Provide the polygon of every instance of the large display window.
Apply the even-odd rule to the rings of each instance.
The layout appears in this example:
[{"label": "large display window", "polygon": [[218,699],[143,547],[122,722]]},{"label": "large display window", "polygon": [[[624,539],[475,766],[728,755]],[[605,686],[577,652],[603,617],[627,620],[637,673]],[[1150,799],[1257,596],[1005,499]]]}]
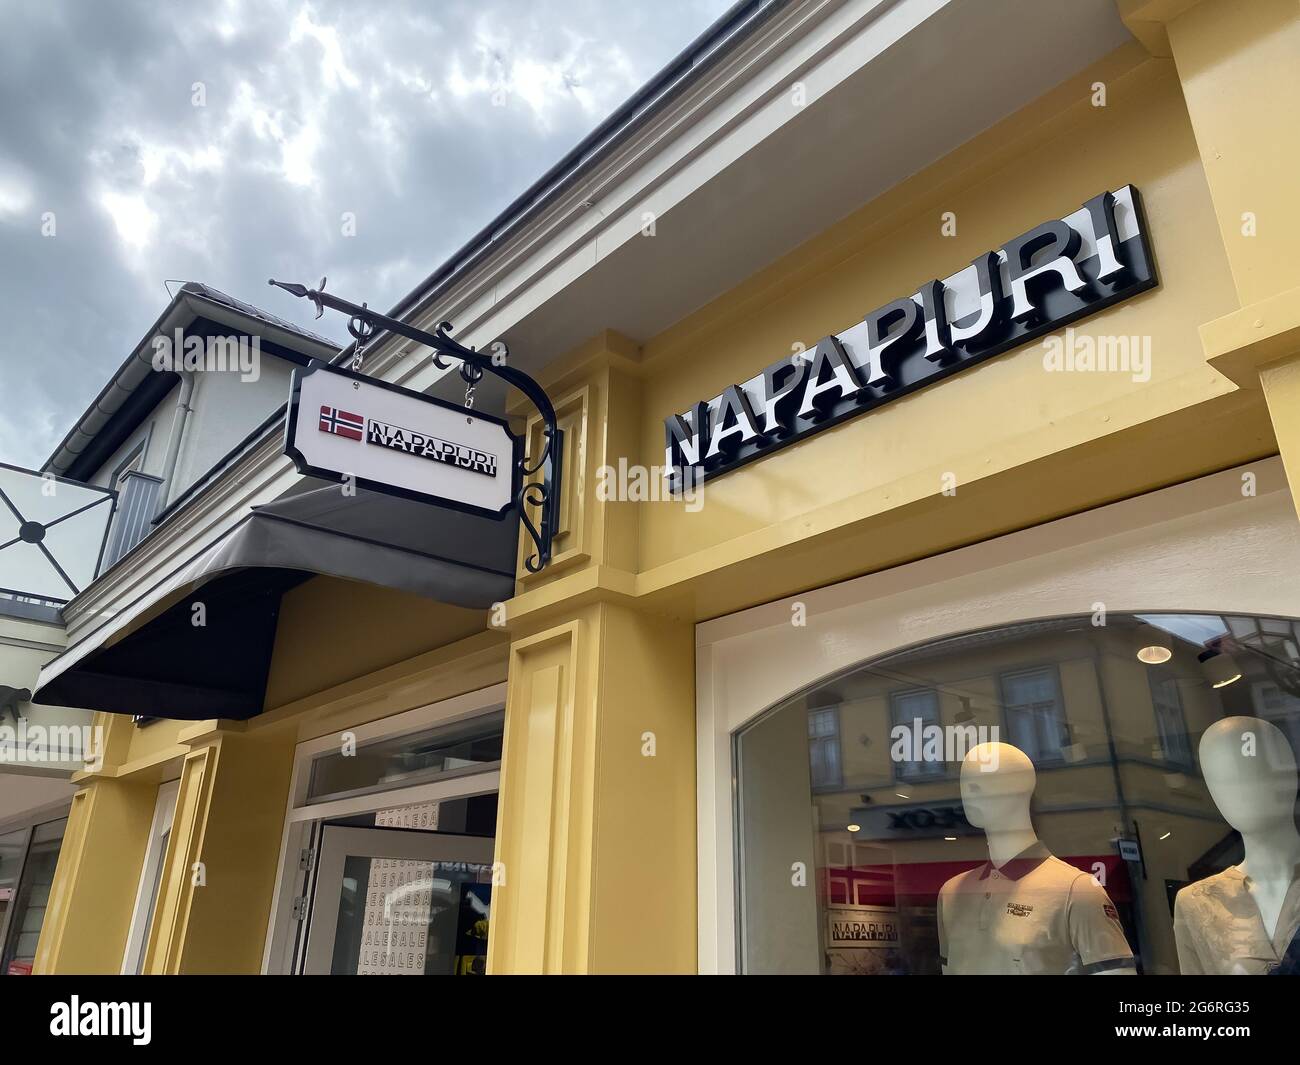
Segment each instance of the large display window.
[{"label": "large display window", "polygon": [[1178,612],[1097,613],[1010,624],[936,640],[842,670],[777,704],[734,734],[737,957],[743,971],[856,974],[1274,974],[1300,971],[1300,835],[1296,823],[1300,721],[1300,623],[1287,618]]}]

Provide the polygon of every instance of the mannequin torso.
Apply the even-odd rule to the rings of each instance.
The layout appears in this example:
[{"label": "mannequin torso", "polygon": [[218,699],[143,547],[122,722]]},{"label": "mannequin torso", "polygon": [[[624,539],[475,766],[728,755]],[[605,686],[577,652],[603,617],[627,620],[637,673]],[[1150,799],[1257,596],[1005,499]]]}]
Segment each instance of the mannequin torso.
[{"label": "mannequin torso", "polygon": [[939,936],[945,973],[1017,974],[1055,973],[1134,974],[1132,957],[1115,909],[1103,889],[1090,875],[1052,856],[1036,835],[1030,817],[1030,803],[1037,778],[1031,760],[1018,748],[1002,743],[984,743],[973,748],[963,761],[960,783],[964,811],[970,824],[985,831],[990,863],[950,879],[940,891],[938,910]]},{"label": "mannequin torso", "polygon": [[1296,827],[1294,809],[1297,791],[1296,762],[1286,738],[1276,726],[1262,719],[1240,716],[1218,720],[1203,733],[1199,749],[1202,773],[1211,795],[1225,820],[1242,835],[1245,861],[1180,890],[1175,907],[1175,934],[1182,973],[1256,974],[1274,970],[1300,925],[1300,831]]}]

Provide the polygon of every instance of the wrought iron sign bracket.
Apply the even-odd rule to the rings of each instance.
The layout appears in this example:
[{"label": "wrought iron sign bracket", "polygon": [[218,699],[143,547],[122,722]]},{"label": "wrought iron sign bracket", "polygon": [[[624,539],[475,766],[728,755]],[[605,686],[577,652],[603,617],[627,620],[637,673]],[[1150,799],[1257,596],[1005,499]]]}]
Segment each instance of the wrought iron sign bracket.
[{"label": "wrought iron sign bracket", "polygon": [[[348,329],[360,346],[382,329],[433,349],[435,365],[446,368],[441,355],[460,360],[460,374],[470,387],[489,372],[523,393],[536,408],[544,421],[542,453],[531,461],[525,452],[519,460],[514,505],[535,549],[524,561],[529,573],[540,572],[552,558],[552,544],[558,525],[561,484],[562,435],[552,403],[542,386],[527,374],[503,363],[509,352],[501,342],[499,356],[486,355],[459,343],[449,335],[451,323],[442,321],[433,334],[370,309],[364,304],[359,306],[326,292],[324,278],[316,289],[272,279],[268,283],[298,297],[311,300],[320,318],[327,307],[349,316]],[[529,518],[529,508],[537,508],[541,518],[536,524]],[[540,472],[542,480],[531,480]]]}]

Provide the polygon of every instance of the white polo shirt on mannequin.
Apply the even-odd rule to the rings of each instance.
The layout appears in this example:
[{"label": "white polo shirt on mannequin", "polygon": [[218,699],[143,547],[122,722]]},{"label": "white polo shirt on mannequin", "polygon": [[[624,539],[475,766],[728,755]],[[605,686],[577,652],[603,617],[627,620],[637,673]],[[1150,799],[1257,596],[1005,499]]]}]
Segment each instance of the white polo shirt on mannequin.
[{"label": "white polo shirt on mannequin", "polygon": [[1111,969],[1132,968],[1135,963],[1113,903],[1094,877],[1053,856],[1040,841],[998,868],[987,862],[944,883],[938,898],[938,928],[943,972],[952,975],[986,974],[1001,975],[1091,974]]}]

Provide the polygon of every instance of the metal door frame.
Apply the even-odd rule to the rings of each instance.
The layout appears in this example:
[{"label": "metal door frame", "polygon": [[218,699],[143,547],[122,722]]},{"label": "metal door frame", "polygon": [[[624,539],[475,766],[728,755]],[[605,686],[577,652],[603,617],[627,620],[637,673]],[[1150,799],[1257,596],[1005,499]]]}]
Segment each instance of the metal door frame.
[{"label": "metal door frame", "polygon": [[488,837],[387,828],[353,827],[326,824],[322,826],[311,896],[311,910],[307,924],[301,972],[310,975],[329,974],[334,950],[345,860],[348,856],[439,862],[462,862],[492,867],[496,840]]}]

